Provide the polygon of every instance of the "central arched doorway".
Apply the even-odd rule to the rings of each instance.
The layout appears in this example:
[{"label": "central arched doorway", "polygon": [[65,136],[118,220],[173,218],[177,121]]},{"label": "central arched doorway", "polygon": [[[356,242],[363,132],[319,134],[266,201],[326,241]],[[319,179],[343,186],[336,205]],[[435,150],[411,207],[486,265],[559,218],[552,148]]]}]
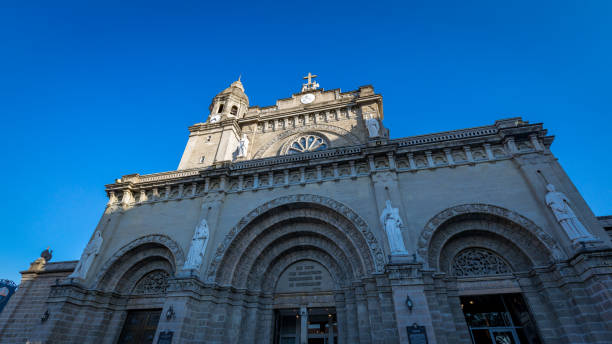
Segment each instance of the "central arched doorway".
[{"label": "central arched doorway", "polygon": [[331,274],[324,265],[316,261],[306,259],[291,264],[280,276],[275,287],[274,298],[275,321],[274,344],[287,343],[332,344],[338,342],[338,324],[334,292],[338,287]]},{"label": "central arched doorway", "polygon": [[370,232],[362,219],[347,207],[335,201],[318,196],[304,197],[280,199],[261,206],[253,212],[250,219],[241,221],[242,227],[236,228],[225,241],[229,245],[219,248],[209,275],[219,285],[244,290],[247,295],[252,295],[247,304],[232,309],[231,319],[241,319],[224,327],[228,342],[251,342],[253,338],[262,343],[369,343],[385,336],[397,338],[397,330],[393,312],[386,309],[383,313],[383,305],[392,305],[391,291],[380,286],[385,283],[379,272],[382,260],[376,237]]}]

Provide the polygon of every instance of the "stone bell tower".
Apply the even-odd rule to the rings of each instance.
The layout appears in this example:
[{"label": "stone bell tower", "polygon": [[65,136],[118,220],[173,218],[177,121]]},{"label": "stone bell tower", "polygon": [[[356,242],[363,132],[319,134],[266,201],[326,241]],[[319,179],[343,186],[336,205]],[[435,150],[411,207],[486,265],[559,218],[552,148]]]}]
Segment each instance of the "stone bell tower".
[{"label": "stone bell tower", "polygon": [[209,108],[209,115],[206,123],[199,123],[190,127],[190,136],[184,152],[178,167],[178,170],[204,167],[233,160],[238,153],[241,134],[241,130],[237,120],[243,118],[249,108],[249,101],[240,78],[214,97]]}]

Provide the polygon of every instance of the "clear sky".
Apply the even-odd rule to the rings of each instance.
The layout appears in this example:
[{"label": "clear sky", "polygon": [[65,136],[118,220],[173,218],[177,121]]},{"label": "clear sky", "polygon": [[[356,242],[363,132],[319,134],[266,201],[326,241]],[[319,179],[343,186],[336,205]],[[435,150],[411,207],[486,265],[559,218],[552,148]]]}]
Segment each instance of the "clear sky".
[{"label": "clear sky", "polygon": [[306,72],[317,74],[322,88],[349,90],[371,83],[384,97],[385,123],[394,138],[490,124],[496,119],[519,116],[531,122],[541,122],[556,137],[552,150],[597,215],[612,215],[612,180],[609,135],[612,131],[612,26],[612,1],[487,1],[414,1],[390,2],[284,1],[276,3],[264,1],[139,1],[5,1],[0,1],[0,144],[2,148],[0,176],[3,183],[0,207],[0,277],[20,281],[18,271],[26,269],[47,245],[54,249],[54,261],[78,259],[106,205],[104,185],[125,174],[161,172],[176,169],[188,137],[187,126],[205,120],[212,97],[241,75],[251,104],[265,106],[299,91]]}]

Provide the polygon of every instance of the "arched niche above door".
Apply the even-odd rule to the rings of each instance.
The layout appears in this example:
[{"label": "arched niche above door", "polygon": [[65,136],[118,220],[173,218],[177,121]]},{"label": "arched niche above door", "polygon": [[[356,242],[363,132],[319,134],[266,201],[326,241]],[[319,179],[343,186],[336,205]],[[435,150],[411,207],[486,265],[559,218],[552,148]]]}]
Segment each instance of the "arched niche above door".
[{"label": "arched niche above door", "polygon": [[330,291],[335,288],[335,284],[329,272],[324,266],[317,262],[310,260],[303,260],[292,264],[282,273],[276,285],[275,292],[278,293],[298,293],[311,292]]}]

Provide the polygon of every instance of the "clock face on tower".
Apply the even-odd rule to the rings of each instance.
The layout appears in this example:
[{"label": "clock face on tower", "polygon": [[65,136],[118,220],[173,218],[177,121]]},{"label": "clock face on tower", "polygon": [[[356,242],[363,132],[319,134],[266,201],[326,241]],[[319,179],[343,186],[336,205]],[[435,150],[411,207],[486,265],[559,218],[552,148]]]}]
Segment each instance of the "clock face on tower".
[{"label": "clock face on tower", "polygon": [[214,123],[220,120],[220,115],[217,114],[213,116],[209,119],[209,123]]},{"label": "clock face on tower", "polygon": [[313,102],[315,98],[314,94],[310,93],[302,95],[300,101],[304,104],[308,104]]}]

